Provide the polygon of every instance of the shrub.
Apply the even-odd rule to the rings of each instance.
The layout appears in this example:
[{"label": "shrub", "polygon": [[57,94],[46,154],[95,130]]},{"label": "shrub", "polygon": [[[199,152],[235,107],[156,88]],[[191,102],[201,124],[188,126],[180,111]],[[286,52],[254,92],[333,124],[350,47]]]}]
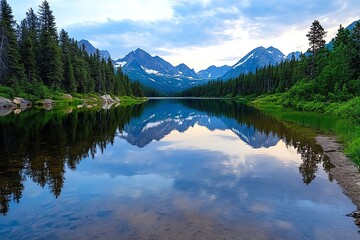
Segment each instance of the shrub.
[{"label": "shrub", "polygon": [[14,89],[13,89],[9,87],[1,86],[0,84],[0,96],[10,99],[14,98],[15,97],[15,93]]}]

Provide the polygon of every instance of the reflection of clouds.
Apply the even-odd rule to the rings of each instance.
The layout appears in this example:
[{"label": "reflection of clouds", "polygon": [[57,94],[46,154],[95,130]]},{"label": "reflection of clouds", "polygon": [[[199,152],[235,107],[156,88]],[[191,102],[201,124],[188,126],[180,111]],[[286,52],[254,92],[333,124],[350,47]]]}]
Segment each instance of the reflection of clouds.
[{"label": "reflection of clouds", "polygon": [[[160,142],[156,142],[142,149],[130,145],[124,140],[118,138],[112,146],[108,146],[104,155],[97,155],[94,160],[84,159],[78,166],[77,171],[67,171],[67,181],[58,204],[47,205],[46,211],[50,213],[48,219],[38,220],[41,224],[69,222],[80,239],[84,226],[88,226],[88,232],[98,237],[106,237],[100,234],[106,229],[107,233],[132,239],[172,239],[175,235],[179,239],[218,239],[222,238],[235,239],[239,236],[248,236],[244,239],[267,239],[267,236],[280,236],[284,239],[308,238],[312,234],[305,236],[296,234],[313,231],[314,227],[309,221],[316,219],[316,225],[329,232],[326,236],[337,233],[331,226],[347,226],[339,216],[344,212],[350,212],[352,204],[344,204],[344,197],[335,183],[330,183],[326,178],[318,178],[309,186],[304,185],[298,172],[298,165],[301,160],[299,154],[291,147],[286,147],[282,140],[275,147],[254,149],[238,139],[234,141],[234,132],[218,130],[211,131],[204,127],[196,125],[183,133],[174,131]],[[30,221],[29,216],[33,217],[31,209],[19,208],[18,212],[14,211],[14,215],[27,214],[27,218],[18,220],[24,225]],[[75,215],[52,218],[65,210],[71,210]],[[39,199],[40,208],[47,201]],[[68,231],[66,227],[58,231]],[[76,217],[80,220],[68,220]]]},{"label": "reflection of clouds", "polygon": [[236,136],[233,131],[227,130],[215,130],[211,131],[206,128],[196,124],[194,127],[188,129],[184,134],[176,131],[165,137],[162,141],[168,143],[158,150],[191,149],[207,149],[213,151],[220,152],[226,155],[227,159],[223,159],[223,165],[236,169],[240,166],[246,164],[252,164],[249,162],[245,163],[246,156],[256,156],[260,154],[262,155],[271,156],[280,160],[289,165],[297,165],[300,163],[300,159],[295,149],[287,147],[284,142],[280,141],[273,147],[269,148],[265,148],[253,149]]},{"label": "reflection of clouds", "polygon": [[287,230],[292,228],[294,226],[289,222],[281,220],[276,220],[275,223],[276,226],[282,229],[287,229]]},{"label": "reflection of clouds", "polygon": [[269,206],[265,204],[259,203],[255,203],[251,205],[250,208],[251,211],[257,213],[269,213],[273,211],[273,209]]}]

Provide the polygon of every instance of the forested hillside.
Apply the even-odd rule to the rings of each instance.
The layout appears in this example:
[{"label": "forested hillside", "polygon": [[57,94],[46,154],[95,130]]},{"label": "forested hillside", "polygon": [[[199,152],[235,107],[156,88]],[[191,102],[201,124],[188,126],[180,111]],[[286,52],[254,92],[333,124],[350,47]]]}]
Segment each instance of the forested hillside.
[{"label": "forested hillside", "polygon": [[7,97],[22,96],[32,99],[49,97],[48,96],[55,92],[76,93],[89,93],[142,96],[143,92],[138,82],[130,82],[129,78],[123,74],[120,67],[116,72],[110,58],[106,61],[100,57],[99,50],[94,54],[89,55],[85,50],[83,46],[79,47],[76,40],[69,37],[68,33],[63,29],[58,33],[54,15],[47,1],[43,1],[39,7],[38,13],[30,8],[19,25],[15,22],[10,5],[5,0],[1,0],[0,19],[0,95]]},{"label": "forested hillside", "polygon": [[[297,61],[294,55],[291,60],[284,61],[275,66],[268,66],[258,70],[254,73],[244,74],[234,79],[227,81],[212,81],[205,85],[192,88],[183,92],[181,96],[205,96],[209,97],[242,96],[257,96],[265,94],[283,93],[280,100],[284,105],[307,110],[319,110],[311,108],[320,108],[324,106],[322,103],[345,101],[351,99],[360,95],[360,22],[358,21],[353,29],[344,29],[341,25],[336,36],[333,40],[333,48],[329,51],[325,46],[325,40],[326,32],[316,19],[312,25],[307,35],[308,36],[310,49]],[[312,104],[305,104],[305,102],[312,102]]]}]

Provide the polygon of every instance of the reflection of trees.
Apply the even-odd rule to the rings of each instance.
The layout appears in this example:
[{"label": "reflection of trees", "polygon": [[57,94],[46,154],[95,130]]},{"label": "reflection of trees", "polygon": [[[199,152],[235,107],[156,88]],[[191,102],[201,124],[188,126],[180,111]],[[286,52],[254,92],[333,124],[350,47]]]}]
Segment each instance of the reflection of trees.
[{"label": "reflection of trees", "polygon": [[76,169],[77,164],[85,157],[94,157],[99,149],[102,153],[106,146],[113,143],[117,130],[121,131],[131,118],[140,116],[142,111],[142,105],[113,108],[107,111],[86,110],[86,111],[77,110],[69,114],[65,114],[62,110],[46,112],[42,111],[34,111],[25,112],[17,116],[12,115],[0,120],[0,213],[5,215],[8,211],[10,201],[13,200],[17,202],[21,199],[24,187],[23,183],[28,178],[37,183],[42,187],[47,186],[56,198],[60,195],[64,182],[65,164],[71,169]]},{"label": "reflection of trees", "polygon": [[[323,154],[322,147],[316,144],[314,132],[308,129],[300,127],[294,124],[279,121],[274,117],[264,114],[258,110],[247,106],[243,104],[239,104],[230,101],[208,100],[189,100],[181,101],[186,106],[205,112],[210,115],[223,116],[235,119],[241,124],[245,124],[249,126],[253,126],[259,131],[268,135],[271,133],[275,134],[280,138],[284,140],[287,146],[293,146],[301,156],[302,162],[299,167],[299,172],[303,177],[303,181],[305,184],[309,184],[315,179],[318,165],[322,163],[324,169],[329,175],[329,180],[332,181],[332,177],[329,170],[334,167],[327,156]],[[300,118],[303,122],[302,116],[295,113],[291,118]]]},{"label": "reflection of trees", "polygon": [[[10,200],[18,202],[22,196],[24,188],[23,184],[26,179],[30,179],[43,187],[48,186],[55,197],[60,196],[64,181],[65,166],[74,170],[81,160],[88,157],[94,157],[98,150],[103,152],[107,145],[113,143],[117,131],[122,131],[132,118],[140,116],[143,110],[143,105],[113,108],[107,111],[85,110],[75,110],[70,114],[65,114],[63,110],[45,112],[32,110],[18,115],[11,115],[0,119],[0,214],[7,214]],[[321,147],[316,144],[313,132],[293,124],[282,122],[253,108],[240,104],[216,100],[182,100],[178,102],[188,107],[204,112],[209,115],[223,116],[237,121],[248,126],[252,126],[259,131],[268,135],[272,133],[283,139],[286,145],[295,147],[301,155],[302,161],[299,170],[303,177],[304,183],[310,184],[316,175],[318,165],[322,163],[324,168],[328,172],[332,165],[327,157],[324,157]],[[158,101],[151,101],[147,103],[147,108],[155,107]],[[174,107],[173,100],[167,106]],[[332,180],[330,174],[328,179]]]}]

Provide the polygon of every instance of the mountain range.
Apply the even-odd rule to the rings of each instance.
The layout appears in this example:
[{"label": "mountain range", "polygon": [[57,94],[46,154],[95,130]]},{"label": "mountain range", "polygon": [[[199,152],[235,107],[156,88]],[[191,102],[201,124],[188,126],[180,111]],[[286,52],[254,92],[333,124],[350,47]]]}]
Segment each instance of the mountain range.
[{"label": "mountain range", "polygon": [[139,80],[144,86],[150,87],[162,92],[173,92],[182,90],[196,85],[200,83],[204,83],[204,80],[199,78],[198,77],[194,70],[183,64],[176,66],[174,66],[160,57],[158,56],[153,56],[139,48],[136,50],[131,52],[124,57],[115,61],[115,66],[117,67],[121,66],[124,73],[128,75],[133,80]]},{"label": "mountain range", "polygon": [[[175,66],[158,56],[152,56],[148,53],[140,48],[127,54],[124,58],[113,60],[115,67],[122,67],[124,73],[128,75],[131,80],[137,80],[145,86],[156,89],[161,92],[170,93],[176,92],[216,79],[225,80],[237,77],[242,74],[246,74],[268,65],[276,65],[282,61],[291,60],[293,55],[297,61],[301,56],[301,52],[292,52],[286,56],[278,49],[274,47],[265,48],[261,46],[254,49],[247,54],[231,67],[226,65],[219,67],[213,65],[204,70],[196,72],[184,63]],[[86,50],[89,54],[94,54],[97,49],[86,40],[82,40],[78,42],[79,46],[84,45]],[[99,50],[101,57],[106,59],[111,57],[109,52],[104,50]],[[357,21],[355,21],[346,28],[350,30],[353,29]],[[328,42],[327,47],[331,49],[333,42]]]},{"label": "mountain range", "polygon": [[[250,52],[237,63],[231,67],[226,65],[219,67],[213,65],[204,70],[197,72],[183,63],[175,66],[158,56],[152,56],[145,51],[139,48],[129,53],[124,57],[113,61],[115,67],[122,67],[123,72],[128,75],[131,80],[138,80],[143,85],[157,90],[164,93],[174,93],[206,82],[213,79],[219,79],[224,80],[236,77],[243,73],[245,74],[269,64],[274,65],[286,59],[285,55],[279,50],[273,47],[266,48],[258,47]],[[79,46],[84,45],[86,50],[90,54],[94,54],[97,50],[87,40],[80,40]],[[107,59],[111,55],[106,51],[100,50],[100,56]]]},{"label": "mountain range", "polygon": [[279,50],[273,47],[266,48],[260,47],[253,50],[232,67],[225,65],[220,67],[212,66],[208,67],[207,69],[196,72],[183,63],[176,66],[174,66],[160,57],[158,56],[152,56],[141,48],[131,52],[124,57],[115,61],[115,66],[117,67],[121,66],[124,73],[128,75],[133,80],[138,80],[145,86],[156,89],[161,92],[165,92],[169,93],[176,92],[201,84],[203,84],[212,79],[220,79],[224,80],[236,77],[242,74],[246,74],[267,65],[274,65],[286,59],[285,55]]}]

